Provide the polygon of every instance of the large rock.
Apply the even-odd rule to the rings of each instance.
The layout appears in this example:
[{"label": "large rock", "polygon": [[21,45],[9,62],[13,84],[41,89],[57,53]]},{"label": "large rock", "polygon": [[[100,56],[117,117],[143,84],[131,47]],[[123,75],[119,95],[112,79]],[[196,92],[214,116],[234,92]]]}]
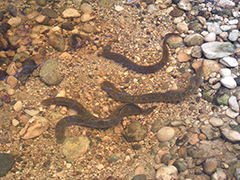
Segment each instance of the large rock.
[{"label": "large rock", "polygon": [[234,54],[235,51],[234,46],[232,43],[228,42],[209,42],[201,45],[201,47],[206,58],[210,59],[214,59],[221,58]]}]

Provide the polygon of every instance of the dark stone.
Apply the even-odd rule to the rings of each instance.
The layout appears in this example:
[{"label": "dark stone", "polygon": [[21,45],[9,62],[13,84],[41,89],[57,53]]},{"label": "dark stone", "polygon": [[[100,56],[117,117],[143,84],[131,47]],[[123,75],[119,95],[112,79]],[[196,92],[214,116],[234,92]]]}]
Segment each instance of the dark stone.
[{"label": "dark stone", "polygon": [[62,29],[69,30],[69,31],[74,29],[74,25],[70,22],[66,22],[62,24],[61,27]]},{"label": "dark stone", "polygon": [[179,17],[183,15],[184,13],[184,11],[180,9],[176,8],[174,8],[170,13],[169,15],[173,17]]},{"label": "dark stone", "polygon": [[131,179],[134,180],[146,180],[147,178],[145,174],[140,174],[135,176]]},{"label": "dark stone", "polygon": [[58,17],[57,13],[53,10],[48,8],[44,9],[43,8],[42,14],[48,16],[50,18],[57,18]]},{"label": "dark stone", "polygon": [[15,161],[13,156],[9,154],[4,153],[0,153],[0,177],[2,177],[6,175],[11,169],[14,164]]}]

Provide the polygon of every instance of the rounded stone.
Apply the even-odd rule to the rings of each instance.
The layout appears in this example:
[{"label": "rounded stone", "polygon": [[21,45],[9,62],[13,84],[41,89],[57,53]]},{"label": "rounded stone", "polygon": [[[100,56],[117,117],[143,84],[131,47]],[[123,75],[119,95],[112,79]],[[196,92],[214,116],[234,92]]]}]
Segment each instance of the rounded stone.
[{"label": "rounded stone", "polygon": [[157,137],[159,141],[167,141],[171,140],[174,136],[175,135],[175,131],[174,128],[170,127],[164,127],[160,129],[157,133]]}]

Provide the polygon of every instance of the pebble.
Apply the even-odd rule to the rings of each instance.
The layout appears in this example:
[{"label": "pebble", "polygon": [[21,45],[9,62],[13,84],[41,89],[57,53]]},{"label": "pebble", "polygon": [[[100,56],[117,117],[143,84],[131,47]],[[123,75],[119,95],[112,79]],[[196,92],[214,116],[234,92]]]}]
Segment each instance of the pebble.
[{"label": "pebble", "polygon": [[212,119],[211,117],[209,121],[213,126],[217,127],[222,126],[224,123],[225,122],[221,119],[216,117],[212,117]]},{"label": "pebble", "polygon": [[216,41],[216,34],[213,32],[211,32],[205,36],[204,39],[206,42],[211,42]]},{"label": "pebble", "polygon": [[40,70],[40,75],[39,73],[41,81],[43,81],[45,84],[50,85],[58,85],[63,79],[63,78],[60,73],[58,69],[58,66],[59,64],[57,60],[56,60],[51,59],[47,60]]},{"label": "pebble", "polygon": [[211,175],[216,171],[218,164],[217,160],[214,158],[209,158],[211,159],[207,159],[205,163],[204,161],[203,168],[203,170],[206,174]]},{"label": "pebble", "polygon": [[72,1],[75,5],[79,5],[80,6],[82,2],[82,0],[72,0]]},{"label": "pebble", "polygon": [[235,41],[238,39],[239,35],[239,31],[237,30],[232,30],[229,34],[229,40],[234,42]]},{"label": "pebble", "polygon": [[235,89],[233,88],[237,87],[237,83],[236,82],[232,76],[224,76],[226,77],[222,77],[220,81],[222,85],[230,89]]},{"label": "pebble", "polygon": [[12,168],[15,162],[15,157],[10,154],[4,153],[0,153],[0,177],[3,177],[5,179],[4,177]]},{"label": "pebble", "polygon": [[119,12],[123,11],[125,9],[121,6],[117,5],[116,4],[115,9],[118,13]]},{"label": "pebble", "polygon": [[21,101],[18,101],[14,104],[13,109],[17,112],[21,111],[23,105]]},{"label": "pebble", "polygon": [[228,42],[209,42],[201,45],[201,47],[205,56],[209,59],[213,59],[222,58],[231,55],[235,53],[234,45],[232,43]]},{"label": "pebble", "polygon": [[83,14],[86,13],[91,13],[92,11],[93,10],[91,5],[87,3],[83,3],[80,8],[80,9]]},{"label": "pebble", "polygon": [[70,137],[65,139],[62,146],[62,153],[66,156],[66,160],[69,162],[72,162],[78,159],[78,157],[79,157],[86,153],[86,152],[89,148],[90,141],[88,137],[86,136],[79,136],[75,137]]},{"label": "pebble", "polygon": [[15,127],[19,125],[20,123],[17,119],[13,119],[12,121],[12,125],[15,126]]},{"label": "pebble", "polygon": [[174,128],[170,127],[165,127],[161,128],[159,131],[158,129],[157,136],[158,140],[161,141],[167,141],[171,140],[174,136],[175,135],[175,131]]},{"label": "pebble", "polygon": [[188,35],[184,38],[184,42],[187,46],[192,47],[190,46],[202,45],[204,41],[204,40],[203,36],[197,33],[189,35]]},{"label": "pebble", "polygon": [[183,52],[179,52],[181,53],[178,53],[177,58],[179,62],[188,62],[191,58],[189,55]]},{"label": "pebble", "polygon": [[222,31],[228,31],[232,28],[228,25],[221,25],[220,27]]},{"label": "pebble", "polygon": [[239,20],[238,22],[238,19],[232,19],[231,21],[230,19],[228,23],[231,25],[238,24]]},{"label": "pebble", "polygon": [[50,18],[57,18],[58,16],[56,12],[52,9],[49,8],[45,8],[44,10],[43,8],[42,15],[48,16]]},{"label": "pebble", "polygon": [[13,17],[8,20],[8,24],[12,25],[10,26],[14,28],[15,27],[19,26],[21,22],[21,18],[19,17]]},{"label": "pebble", "polygon": [[11,75],[12,76],[8,76],[7,81],[7,85],[8,83],[11,87],[15,87],[18,83],[18,82],[17,78]]},{"label": "pebble", "polygon": [[179,33],[187,33],[189,29],[187,24],[185,23],[180,22],[179,24],[178,22],[176,27]]},{"label": "pebble", "polygon": [[236,96],[231,96],[228,101],[229,101],[229,105],[232,110],[236,112],[239,112],[239,104],[238,104]]},{"label": "pebble", "polygon": [[233,1],[229,0],[222,0],[218,1],[217,5],[224,8],[230,8],[228,9],[235,7],[235,3]]},{"label": "pebble", "polygon": [[64,10],[62,14],[62,17],[65,18],[79,17],[82,15],[78,12],[79,11],[73,8],[69,8],[65,10]]},{"label": "pebble", "polygon": [[30,119],[29,120],[24,127],[19,133],[20,137],[23,139],[30,139],[36,137],[37,137],[47,130],[49,126],[49,121],[43,117],[39,116],[35,116]]},{"label": "pebble", "polygon": [[147,129],[146,126],[141,125],[139,122],[135,122],[131,123],[132,124],[126,126],[126,127],[122,133],[127,140],[127,141],[132,142],[137,142],[142,140],[146,137],[147,133]]},{"label": "pebble", "polygon": [[188,1],[190,0],[180,0],[178,4],[178,7],[183,10],[188,11],[192,10],[192,6],[190,2]]},{"label": "pebble", "polygon": [[97,16],[92,16],[91,13],[84,13],[80,18],[81,22],[87,22],[95,18]]},{"label": "pebble", "polygon": [[192,134],[189,138],[189,143],[192,145],[194,145],[198,143],[199,141],[198,134]]},{"label": "pebble", "polygon": [[226,115],[231,118],[236,118],[239,114],[239,112],[235,112],[232,110],[230,109],[232,108],[228,108],[226,111]]},{"label": "pebble", "polygon": [[232,142],[235,142],[240,141],[240,133],[236,131],[226,128],[225,128],[221,130],[221,132],[224,136],[225,138]]},{"label": "pebble", "polygon": [[39,114],[40,111],[39,110],[29,109],[25,109],[24,112],[29,115],[31,116],[35,116]]},{"label": "pebble", "polygon": [[218,168],[217,167],[217,171],[213,174],[212,173],[211,180],[227,180],[227,176],[223,170],[224,169]]},{"label": "pebble", "polygon": [[212,33],[210,32],[212,32],[216,34],[217,34],[217,35],[222,33],[222,31],[218,23],[209,23],[207,29],[208,27],[208,32]]},{"label": "pebble", "polygon": [[140,165],[138,166],[137,167],[134,172],[134,175],[145,174],[145,171],[144,166]]},{"label": "pebble", "polygon": [[231,74],[231,70],[227,68],[221,68],[219,71],[220,75],[223,77],[230,76]]},{"label": "pebble", "polygon": [[227,67],[237,67],[238,66],[238,62],[234,57],[230,57],[229,56],[222,58],[220,61],[221,63]]},{"label": "pebble", "polygon": [[174,179],[178,179],[178,171],[176,167],[172,165],[168,165],[170,166],[162,167],[161,167],[157,170],[156,175],[156,180],[167,180]]}]

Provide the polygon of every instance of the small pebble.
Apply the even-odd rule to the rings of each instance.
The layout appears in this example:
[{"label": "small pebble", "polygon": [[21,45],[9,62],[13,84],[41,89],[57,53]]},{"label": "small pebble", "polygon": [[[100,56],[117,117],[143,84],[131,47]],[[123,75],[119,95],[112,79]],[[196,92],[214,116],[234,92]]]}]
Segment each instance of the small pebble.
[{"label": "small pebble", "polygon": [[171,127],[164,127],[160,129],[157,133],[157,137],[159,141],[167,141],[171,140],[174,136],[175,134],[175,130]]},{"label": "small pebble", "polygon": [[230,89],[234,89],[237,85],[237,84],[233,77],[231,76],[226,76],[222,78],[221,77],[220,83],[221,81],[222,85]]},{"label": "small pebble", "polygon": [[23,105],[21,101],[18,101],[14,104],[13,109],[17,112],[18,112],[22,109],[22,105]]}]

